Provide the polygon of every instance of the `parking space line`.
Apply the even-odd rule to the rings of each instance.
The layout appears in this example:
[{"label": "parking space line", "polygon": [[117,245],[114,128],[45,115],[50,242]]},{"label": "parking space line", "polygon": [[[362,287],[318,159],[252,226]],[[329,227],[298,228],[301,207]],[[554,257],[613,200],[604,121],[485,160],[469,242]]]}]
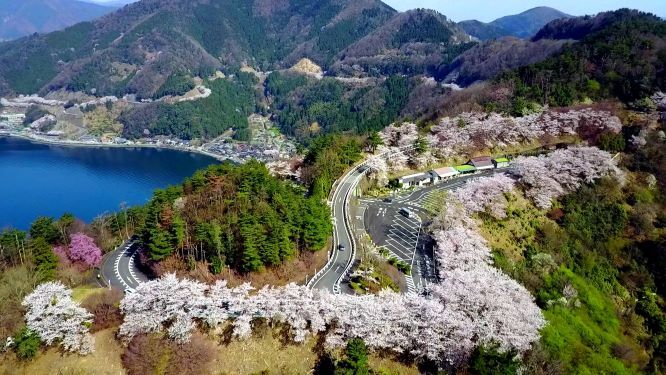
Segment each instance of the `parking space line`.
[{"label": "parking space line", "polygon": [[392,228],[393,229],[389,229],[389,234],[403,238],[403,237],[407,239],[407,240],[411,242],[415,242],[418,236],[403,232],[398,229]]},{"label": "parking space line", "polygon": [[400,225],[405,224],[403,225],[413,230],[417,228],[418,228],[418,223],[410,223],[406,221],[399,217],[395,217],[394,220],[394,225]]},{"label": "parking space line", "polygon": [[406,256],[407,254],[410,259],[411,257],[411,249],[405,246],[398,241],[392,238],[391,239],[387,239],[387,244],[389,244],[393,246],[396,250],[400,250],[400,252],[405,254]]}]

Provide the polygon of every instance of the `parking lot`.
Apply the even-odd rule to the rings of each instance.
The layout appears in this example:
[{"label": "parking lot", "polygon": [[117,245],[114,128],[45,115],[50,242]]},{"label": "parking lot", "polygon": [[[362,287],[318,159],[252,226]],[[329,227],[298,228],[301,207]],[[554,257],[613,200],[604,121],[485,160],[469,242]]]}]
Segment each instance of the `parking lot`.
[{"label": "parking lot", "polygon": [[[436,282],[437,278],[434,250],[434,243],[428,234],[427,229],[433,217],[441,211],[447,194],[463,186],[469,179],[485,175],[489,175],[494,172],[487,172],[471,176],[467,176],[411,192],[403,192],[398,196],[388,201],[377,199],[361,199],[360,203],[364,228],[376,245],[389,251],[392,256],[411,265],[412,269],[412,277],[406,277],[408,292],[418,292],[430,283]],[[399,211],[405,207],[414,214],[408,217]]]}]

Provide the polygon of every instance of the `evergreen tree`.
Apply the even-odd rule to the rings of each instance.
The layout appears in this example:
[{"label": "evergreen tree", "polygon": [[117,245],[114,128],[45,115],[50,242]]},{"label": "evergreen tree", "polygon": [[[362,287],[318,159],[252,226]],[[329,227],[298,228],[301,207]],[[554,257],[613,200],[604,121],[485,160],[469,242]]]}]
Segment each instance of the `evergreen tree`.
[{"label": "evergreen tree", "polygon": [[513,375],[517,374],[520,363],[515,359],[517,354],[513,351],[500,352],[498,344],[488,346],[478,346],[473,353],[469,363],[470,373],[477,375]]},{"label": "evergreen tree", "polygon": [[365,342],[359,338],[354,338],[348,342],[345,351],[345,358],[340,365],[336,373],[343,375],[368,375],[370,372],[369,368],[367,348]]},{"label": "evergreen tree", "polygon": [[53,244],[57,243],[60,238],[60,233],[53,218],[47,217],[40,217],[32,223],[29,231],[31,238],[35,239],[38,238],[43,238],[48,244]]},{"label": "evergreen tree", "polygon": [[171,240],[169,232],[158,227],[157,227],[150,231],[150,240],[148,244],[149,252],[152,260],[158,261],[163,259],[169,256],[173,252],[173,248],[171,244]]},{"label": "evergreen tree", "polygon": [[51,246],[43,237],[38,237],[31,240],[30,246],[32,253],[36,271],[44,281],[51,280],[55,277],[55,273],[58,263],[58,259]]},{"label": "evergreen tree", "polygon": [[260,247],[261,235],[257,229],[256,225],[252,223],[243,223],[240,228],[242,239],[242,253],[240,269],[245,272],[250,272],[259,270],[263,265],[260,253]]},{"label": "evergreen tree", "polygon": [[373,153],[376,151],[377,147],[384,144],[381,137],[380,137],[378,131],[377,133],[376,131],[371,133],[368,137],[366,141],[366,147]]}]

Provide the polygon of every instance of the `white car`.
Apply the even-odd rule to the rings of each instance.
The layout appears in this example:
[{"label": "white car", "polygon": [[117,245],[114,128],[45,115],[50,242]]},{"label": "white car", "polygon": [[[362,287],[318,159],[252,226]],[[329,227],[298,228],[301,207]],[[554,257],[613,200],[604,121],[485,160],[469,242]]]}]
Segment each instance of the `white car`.
[{"label": "white car", "polygon": [[410,210],[406,208],[401,208],[399,211],[399,213],[408,218],[412,218],[415,214]]}]

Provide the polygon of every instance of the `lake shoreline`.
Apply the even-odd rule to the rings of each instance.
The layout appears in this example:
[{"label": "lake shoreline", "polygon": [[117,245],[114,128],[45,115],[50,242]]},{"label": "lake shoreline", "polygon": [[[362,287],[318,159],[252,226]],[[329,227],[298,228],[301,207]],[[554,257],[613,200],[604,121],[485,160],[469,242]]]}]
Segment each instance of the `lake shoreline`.
[{"label": "lake shoreline", "polygon": [[68,147],[110,148],[122,148],[126,149],[137,148],[150,148],[195,153],[213,158],[220,162],[228,161],[231,159],[219,155],[195,148],[189,147],[178,147],[166,145],[146,144],[115,144],[95,143],[81,142],[69,140],[54,140],[22,134],[8,132],[6,133],[0,133],[0,137],[18,138],[38,144],[50,145]]},{"label": "lake shoreline", "polygon": [[0,179],[4,182],[0,187],[0,222],[0,227],[28,228],[35,218],[42,216],[59,217],[68,211],[85,222],[90,222],[101,214],[116,212],[124,202],[128,207],[145,205],[156,191],[171,186],[179,186],[196,172],[212,165],[219,165],[219,160],[199,152],[193,152],[154,145],[123,145],[126,146],[50,142],[23,136],[8,136],[4,133],[0,138]]}]

